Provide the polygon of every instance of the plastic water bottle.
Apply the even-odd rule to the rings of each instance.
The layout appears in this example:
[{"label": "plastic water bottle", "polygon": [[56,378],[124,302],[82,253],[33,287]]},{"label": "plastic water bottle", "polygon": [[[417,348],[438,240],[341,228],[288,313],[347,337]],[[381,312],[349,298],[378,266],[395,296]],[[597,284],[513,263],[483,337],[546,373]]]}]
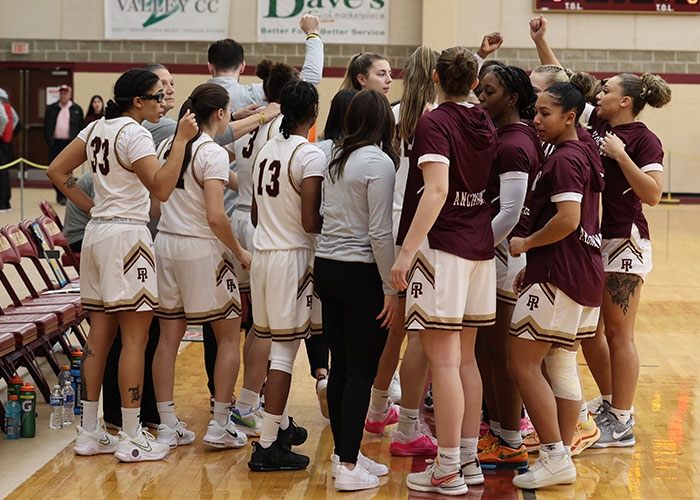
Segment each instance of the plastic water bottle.
[{"label": "plastic water bottle", "polygon": [[63,425],[63,415],[64,411],[63,402],[63,395],[59,385],[55,385],[53,390],[50,395],[50,400],[51,412],[49,425],[51,429],[60,429]]},{"label": "plastic water bottle", "polygon": [[21,408],[16,394],[11,394],[7,405],[5,408],[5,428],[6,430],[5,439],[19,439],[21,431]]},{"label": "plastic water bottle", "polygon": [[67,381],[62,390],[63,398],[64,409],[63,416],[63,425],[72,425],[74,422],[74,415],[75,393],[73,389],[70,381]]},{"label": "plastic water bottle", "polygon": [[62,365],[61,370],[58,375],[58,384],[61,388],[65,387],[66,383],[72,383],[72,376],[70,373],[70,369],[69,365]]}]

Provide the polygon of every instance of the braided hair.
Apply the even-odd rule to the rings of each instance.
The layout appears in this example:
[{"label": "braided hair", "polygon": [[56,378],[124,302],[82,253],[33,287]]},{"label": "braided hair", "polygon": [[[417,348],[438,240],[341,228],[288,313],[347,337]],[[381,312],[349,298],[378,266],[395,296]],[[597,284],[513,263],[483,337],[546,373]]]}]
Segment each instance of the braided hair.
[{"label": "braided hair", "polygon": [[147,94],[152,87],[159,82],[159,77],[152,72],[142,69],[132,69],[121,75],[114,86],[114,98],[108,101],[105,112],[105,118],[110,119],[117,118],[130,109],[133,104],[133,99],[141,95]]},{"label": "braided hair", "polygon": [[292,129],[310,119],[314,111],[314,106],[318,105],[319,97],[316,88],[313,84],[303,81],[297,80],[286,83],[280,93],[280,104],[283,117],[280,127],[280,131],[286,140],[290,137]]},{"label": "braided hair", "polygon": [[516,66],[500,66],[496,65],[491,68],[490,72],[499,80],[500,84],[512,94],[516,94],[518,98],[515,104],[520,114],[521,118],[530,119],[534,118],[535,114],[535,105],[537,98],[528,75],[524,70]]}]

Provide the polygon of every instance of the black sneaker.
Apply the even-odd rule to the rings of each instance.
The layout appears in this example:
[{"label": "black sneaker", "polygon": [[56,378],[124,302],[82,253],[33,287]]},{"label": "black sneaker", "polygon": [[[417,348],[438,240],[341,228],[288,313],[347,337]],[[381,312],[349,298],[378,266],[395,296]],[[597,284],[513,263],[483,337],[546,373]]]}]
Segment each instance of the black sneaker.
[{"label": "black sneaker", "polygon": [[282,447],[298,446],[303,444],[307,439],[308,433],[306,429],[297,425],[291,416],[289,417],[289,427],[285,430],[279,429],[278,431],[277,440]]},{"label": "black sneaker", "polygon": [[278,441],[274,441],[270,447],[264,448],[256,441],[252,442],[253,451],[251,459],[248,463],[248,467],[253,471],[261,472],[291,470],[301,470],[306,468],[310,462],[309,457],[293,452],[288,448],[281,446]]},{"label": "black sneaker", "polygon": [[434,411],[434,404],[432,390],[432,384],[430,384],[426,395],[424,401],[424,409],[427,411]]}]

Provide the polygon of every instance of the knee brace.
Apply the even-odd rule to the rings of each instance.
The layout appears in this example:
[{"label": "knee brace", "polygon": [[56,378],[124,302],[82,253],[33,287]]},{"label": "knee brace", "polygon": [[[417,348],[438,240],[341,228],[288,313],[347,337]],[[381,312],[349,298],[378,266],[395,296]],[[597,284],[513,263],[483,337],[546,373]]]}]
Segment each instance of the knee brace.
[{"label": "knee brace", "polygon": [[270,370],[276,370],[291,374],[298,349],[300,344],[300,340],[296,340],[289,342],[282,342],[272,341],[270,351]]},{"label": "knee brace", "polygon": [[579,401],[583,397],[576,361],[576,351],[571,351],[557,347],[550,350],[545,357],[545,365],[552,389],[555,397],[568,400]]}]

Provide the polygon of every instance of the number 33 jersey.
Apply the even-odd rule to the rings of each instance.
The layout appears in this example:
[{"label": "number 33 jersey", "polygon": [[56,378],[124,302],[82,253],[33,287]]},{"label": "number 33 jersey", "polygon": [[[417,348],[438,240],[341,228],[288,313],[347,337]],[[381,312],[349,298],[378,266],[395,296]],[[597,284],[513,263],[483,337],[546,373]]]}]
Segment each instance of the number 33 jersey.
[{"label": "number 33 jersey", "polygon": [[260,150],[253,166],[253,193],[257,208],[257,225],[253,241],[255,250],[285,250],[301,248],[314,249],[315,236],[305,232],[302,225],[301,212],[301,187],[303,179],[310,177],[323,177],[326,167],[326,158],[322,151],[308,142],[304,137],[293,135],[287,139],[276,137],[268,141]]},{"label": "number 33 jersey", "polygon": [[91,124],[79,133],[78,138],[86,144],[87,161],[91,169],[95,188],[94,206],[91,211],[91,217],[112,218],[116,217],[148,222],[150,203],[149,192],[141,182],[132,168],[133,163],[149,155],[156,155],[155,147],[151,134],[133,119],[128,117],[121,117],[112,119],[103,118]]}]

